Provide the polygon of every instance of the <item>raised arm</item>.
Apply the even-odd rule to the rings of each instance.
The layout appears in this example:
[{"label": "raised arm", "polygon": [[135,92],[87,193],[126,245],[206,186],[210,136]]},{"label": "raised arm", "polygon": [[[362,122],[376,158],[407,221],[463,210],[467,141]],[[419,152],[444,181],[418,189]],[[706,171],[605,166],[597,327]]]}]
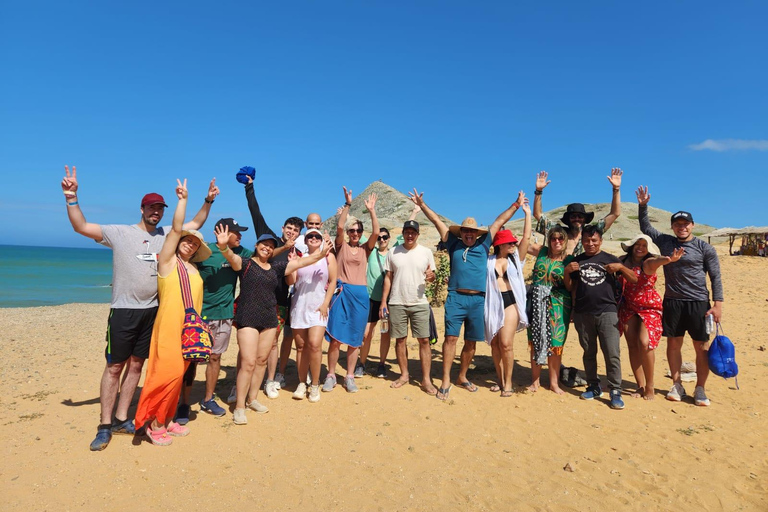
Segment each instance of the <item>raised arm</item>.
[{"label": "raised arm", "polygon": [[525,193],[521,190],[518,194],[517,200],[513,203],[497,217],[489,229],[489,235],[491,240],[502,226],[511,219],[512,215],[518,210],[525,199]]},{"label": "raised arm", "polygon": [[645,259],[643,263],[643,270],[647,275],[651,275],[655,274],[659,267],[676,262],[684,255],[685,250],[681,247],[674,249],[672,256],[657,256]]},{"label": "raised arm", "polygon": [[528,198],[524,198],[521,207],[524,212],[524,228],[521,240],[518,245],[518,255],[523,262],[524,262],[529,250],[530,241],[532,230],[531,211]]},{"label": "raised arm", "polygon": [[229,234],[228,226],[224,225],[216,225],[214,231],[216,238],[216,243],[218,248],[233,270],[237,272],[243,267],[243,261],[241,257],[233,252],[228,246]]},{"label": "raised arm", "polygon": [[195,216],[188,222],[184,226],[185,229],[192,229],[199,230],[203,226],[207,219],[212,205],[219,193],[219,189],[215,183],[216,178],[213,178],[210,183],[207,195],[202,206]]},{"label": "raised arm", "polygon": [[365,206],[370,215],[372,224],[372,233],[366,243],[365,247],[367,255],[370,255],[371,251],[375,249],[376,242],[380,227],[375,210],[375,206],[377,199],[377,195],[372,193],[365,202]]},{"label": "raised arm", "polygon": [[100,224],[90,223],[87,222],[80,208],[77,194],[78,184],[75,165],[72,167],[72,171],[70,175],[69,167],[65,165],[65,176],[61,183],[62,190],[64,194],[67,206],[67,212],[69,220],[75,232],[101,243],[103,236]]},{"label": "raised arm", "polygon": [[344,242],[344,230],[352,200],[352,193],[351,188],[349,191],[344,185],[343,190],[345,204],[340,209],[339,216],[338,216],[335,242],[335,246],[337,253]]},{"label": "raised arm", "polygon": [[537,174],[536,179],[533,210],[533,216],[537,221],[540,219],[542,212],[542,196],[544,188],[552,181],[548,179],[548,173],[543,170]]},{"label": "raised arm", "polygon": [[621,210],[620,189],[623,171],[619,168],[613,168],[611,171],[611,175],[607,177],[612,186],[612,194],[611,209],[608,215],[604,218],[605,226],[604,230],[607,231],[614,222],[621,214]]},{"label": "raised arm", "polygon": [[188,195],[187,184],[186,178],[183,183],[177,179],[177,186],[175,190],[178,201],[173,217],[171,230],[167,233],[161,250],[158,256],[158,274],[161,276],[167,276],[173,269],[175,265],[176,254],[176,250],[179,243],[184,225]]},{"label": "raised arm", "polygon": [[324,235],[324,243],[322,249],[308,256],[294,259],[288,262],[285,272],[286,275],[295,271],[296,270],[309,266],[319,261],[329,253],[331,246],[331,242],[330,237],[327,232]]},{"label": "raised arm", "polygon": [[449,229],[436,213],[429,208],[424,201],[423,196],[423,192],[419,194],[414,187],[413,191],[408,193],[411,200],[414,204],[420,208],[430,222],[435,226],[439,233],[442,241],[446,242],[448,237]]},{"label": "raised arm", "polygon": [[641,232],[651,237],[654,242],[663,234],[655,229],[649,220],[647,206],[650,199],[650,194],[647,186],[641,186],[637,189],[636,194],[638,201],[638,215]]},{"label": "raised arm", "polygon": [[245,191],[248,207],[251,215],[256,237],[257,238],[264,234],[269,234],[278,239],[280,238],[275,232],[271,230],[264,219],[255,195],[252,178],[248,177],[249,183],[245,185]]}]

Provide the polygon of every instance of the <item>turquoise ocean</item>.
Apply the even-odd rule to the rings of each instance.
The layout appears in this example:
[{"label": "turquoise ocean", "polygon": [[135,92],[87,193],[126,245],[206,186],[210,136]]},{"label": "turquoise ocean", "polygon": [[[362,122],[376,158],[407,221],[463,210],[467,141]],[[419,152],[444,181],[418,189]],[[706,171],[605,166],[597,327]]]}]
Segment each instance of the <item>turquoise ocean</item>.
[{"label": "turquoise ocean", "polygon": [[0,245],[0,307],[26,307],[58,305],[69,303],[109,303],[111,299],[112,261],[112,250],[96,248],[89,249]]}]

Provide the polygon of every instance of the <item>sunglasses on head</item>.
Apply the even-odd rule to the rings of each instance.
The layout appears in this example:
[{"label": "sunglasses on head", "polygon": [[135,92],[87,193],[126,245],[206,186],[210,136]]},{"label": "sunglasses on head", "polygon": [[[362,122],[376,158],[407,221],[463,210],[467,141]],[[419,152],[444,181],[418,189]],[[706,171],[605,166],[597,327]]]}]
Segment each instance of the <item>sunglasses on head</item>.
[{"label": "sunglasses on head", "polygon": [[378,240],[381,241],[387,240],[391,237],[388,235],[380,235],[379,237],[378,235]]},{"label": "sunglasses on head", "polygon": [[312,240],[310,239],[322,240],[322,236],[317,234],[311,234],[305,236],[305,240]]},{"label": "sunglasses on head", "polygon": [[358,229],[352,228],[347,230],[348,233],[362,233],[363,231],[362,229]]}]

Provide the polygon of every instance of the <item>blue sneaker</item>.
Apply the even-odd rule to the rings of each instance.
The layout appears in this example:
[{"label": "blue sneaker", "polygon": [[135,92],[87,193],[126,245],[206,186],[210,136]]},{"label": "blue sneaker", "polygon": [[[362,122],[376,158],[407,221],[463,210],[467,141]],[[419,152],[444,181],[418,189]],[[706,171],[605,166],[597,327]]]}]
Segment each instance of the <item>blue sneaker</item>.
[{"label": "blue sneaker", "polygon": [[133,420],[129,419],[122,421],[115,419],[111,427],[111,434],[131,435],[135,435],[135,428]]},{"label": "blue sneaker", "polygon": [[613,409],[624,409],[625,405],[621,397],[621,389],[615,389],[610,391],[610,407]]},{"label": "blue sneaker", "polygon": [[112,426],[108,424],[103,424],[98,426],[97,430],[97,434],[95,438],[90,445],[90,451],[99,451],[103,450],[107,447],[111,440],[112,434],[111,430]]},{"label": "blue sneaker", "polygon": [[584,400],[591,400],[598,397],[602,396],[602,391],[599,384],[594,384],[596,385],[588,386],[586,391],[580,395],[580,398]]},{"label": "blue sneaker", "polygon": [[185,425],[189,423],[189,418],[190,408],[188,404],[179,404],[176,415],[176,422],[181,425]]},{"label": "blue sneaker", "polygon": [[202,401],[199,403],[201,410],[208,413],[218,417],[224,416],[226,414],[226,410],[219,405],[216,401],[214,396],[210,400],[206,401]]}]

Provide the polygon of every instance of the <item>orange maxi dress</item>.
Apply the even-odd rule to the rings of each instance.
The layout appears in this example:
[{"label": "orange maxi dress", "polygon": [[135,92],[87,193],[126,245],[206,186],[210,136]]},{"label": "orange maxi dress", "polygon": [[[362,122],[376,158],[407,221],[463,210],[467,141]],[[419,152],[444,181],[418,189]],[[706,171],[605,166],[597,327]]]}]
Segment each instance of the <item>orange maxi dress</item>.
[{"label": "orange maxi dress", "polygon": [[[159,306],[153,329],[147,372],[136,412],[135,423],[137,430],[155,417],[160,424],[165,424],[173,419],[181,392],[184,374],[189,363],[183,359],[181,349],[181,335],[185,312],[178,272],[175,266],[167,277],[158,276],[158,296]],[[201,311],[203,298],[203,281],[198,273],[188,272],[193,302],[196,311]]]}]

